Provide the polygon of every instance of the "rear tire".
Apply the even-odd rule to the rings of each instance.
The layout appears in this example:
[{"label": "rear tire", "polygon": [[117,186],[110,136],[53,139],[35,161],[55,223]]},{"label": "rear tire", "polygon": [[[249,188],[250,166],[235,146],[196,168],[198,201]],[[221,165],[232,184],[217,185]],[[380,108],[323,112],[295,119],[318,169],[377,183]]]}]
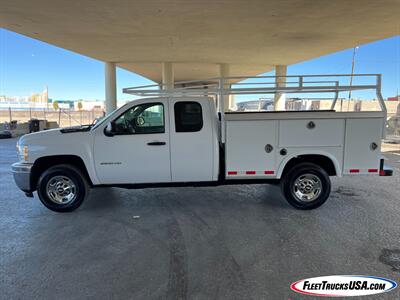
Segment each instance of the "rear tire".
[{"label": "rear tire", "polygon": [[84,176],[80,170],[72,165],[63,164],[51,167],[44,172],[40,177],[38,183],[37,190],[40,201],[49,209],[58,212],[69,212],[73,211],[79,207],[87,197],[89,190],[89,186]]},{"label": "rear tire", "polygon": [[290,170],[284,175],[281,181],[281,189],[284,196],[290,205],[298,209],[307,210],[314,209],[325,203],[330,194],[331,184],[329,176],[325,170],[316,164],[310,163],[301,163]]}]

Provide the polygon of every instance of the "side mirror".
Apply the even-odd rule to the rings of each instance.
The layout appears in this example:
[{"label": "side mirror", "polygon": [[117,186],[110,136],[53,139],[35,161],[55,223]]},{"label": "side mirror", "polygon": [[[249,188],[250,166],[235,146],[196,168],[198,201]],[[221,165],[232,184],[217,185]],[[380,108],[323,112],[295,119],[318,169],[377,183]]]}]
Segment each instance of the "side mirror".
[{"label": "side mirror", "polygon": [[115,123],[113,122],[109,122],[106,127],[105,126],[104,132],[106,136],[114,136],[115,132]]}]

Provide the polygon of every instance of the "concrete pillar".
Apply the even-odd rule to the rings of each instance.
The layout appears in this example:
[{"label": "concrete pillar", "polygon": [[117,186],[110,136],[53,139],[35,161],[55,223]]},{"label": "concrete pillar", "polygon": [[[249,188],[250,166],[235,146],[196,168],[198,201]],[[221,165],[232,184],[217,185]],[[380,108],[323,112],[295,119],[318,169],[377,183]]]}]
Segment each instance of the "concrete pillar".
[{"label": "concrete pillar", "polygon": [[[220,77],[229,77],[230,75],[230,68],[229,64],[224,63],[220,63],[222,64],[219,64],[220,72]],[[232,106],[233,96],[234,95],[227,95],[225,96],[224,97],[224,111],[229,111]],[[225,89],[229,89],[230,88],[230,84],[229,83],[225,83],[223,88]]]},{"label": "concrete pillar", "polygon": [[111,62],[105,62],[105,100],[106,114],[108,114],[115,110],[117,107],[117,103],[116,82],[116,67],[115,63]]},{"label": "concrete pillar", "polygon": [[163,62],[162,65],[162,79],[163,89],[167,90],[169,89],[173,89],[174,87],[174,73],[173,64],[170,62]]},{"label": "concrete pillar", "polygon": [[[276,93],[274,99],[274,110],[277,111],[284,111],[285,109],[285,94],[283,93]],[[278,65],[276,66],[275,67],[275,76],[286,76],[287,74],[287,66],[285,65]],[[286,78],[284,77],[277,77],[276,80],[276,87],[285,87],[286,85]]]}]

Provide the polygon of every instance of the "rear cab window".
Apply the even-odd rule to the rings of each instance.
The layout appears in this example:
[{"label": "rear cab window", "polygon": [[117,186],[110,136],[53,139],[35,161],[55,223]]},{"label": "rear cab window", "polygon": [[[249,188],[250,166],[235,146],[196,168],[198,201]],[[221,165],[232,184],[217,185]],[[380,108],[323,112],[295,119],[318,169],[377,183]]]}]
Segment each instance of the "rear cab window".
[{"label": "rear cab window", "polygon": [[176,102],[174,105],[175,123],[175,132],[196,132],[200,131],[203,127],[203,121],[202,108],[200,103],[193,101],[184,101],[180,102]]}]

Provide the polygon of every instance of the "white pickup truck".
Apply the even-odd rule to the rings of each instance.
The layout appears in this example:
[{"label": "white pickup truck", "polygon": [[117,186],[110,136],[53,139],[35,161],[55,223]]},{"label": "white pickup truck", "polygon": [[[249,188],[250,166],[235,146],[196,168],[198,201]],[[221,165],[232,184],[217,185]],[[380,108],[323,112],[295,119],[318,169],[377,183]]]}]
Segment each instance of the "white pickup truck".
[{"label": "white pickup truck", "polygon": [[[320,206],[328,199],[331,188],[329,176],[391,175],[391,171],[383,167],[380,151],[381,140],[386,113],[382,100],[382,111],[372,112],[300,111],[254,112],[224,112],[221,108],[227,95],[244,93],[244,88],[221,88],[227,84],[222,82],[215,90],[210,87],[206,94],[201,96],[197,88],[178,88],[171,91],[163,91],[143,89],[125,89],[125,92],[147,96],[158,92],[158,97],[145,98],[129,102],[94,125],[49,130],[25,135],[19,139],[17,146],[20,160],[12,166],[15,181],[19,188],[29,196],[36,190],[42,203],[49,209],[60,212],[72,211],[80,206],[88,194],[89,188],[100,186],[111,186],[131,188],[265,183],[281,182],[282,191],[289,204],[300,209],[311,209]],[[259,87],[248,92],[255,93],[262,89],[263,93],[298,91],[299,87],[308,87],[305,76],[299,76],[296,88],[291,87],[279,88]],[[338,92],[355,88],[342,86],[336,82],[333,89]],[[308,93],[322,88],[320,83],[317,89],[306,89]],[[333,86],[328,84],[326,89],[331,91]]]}]

